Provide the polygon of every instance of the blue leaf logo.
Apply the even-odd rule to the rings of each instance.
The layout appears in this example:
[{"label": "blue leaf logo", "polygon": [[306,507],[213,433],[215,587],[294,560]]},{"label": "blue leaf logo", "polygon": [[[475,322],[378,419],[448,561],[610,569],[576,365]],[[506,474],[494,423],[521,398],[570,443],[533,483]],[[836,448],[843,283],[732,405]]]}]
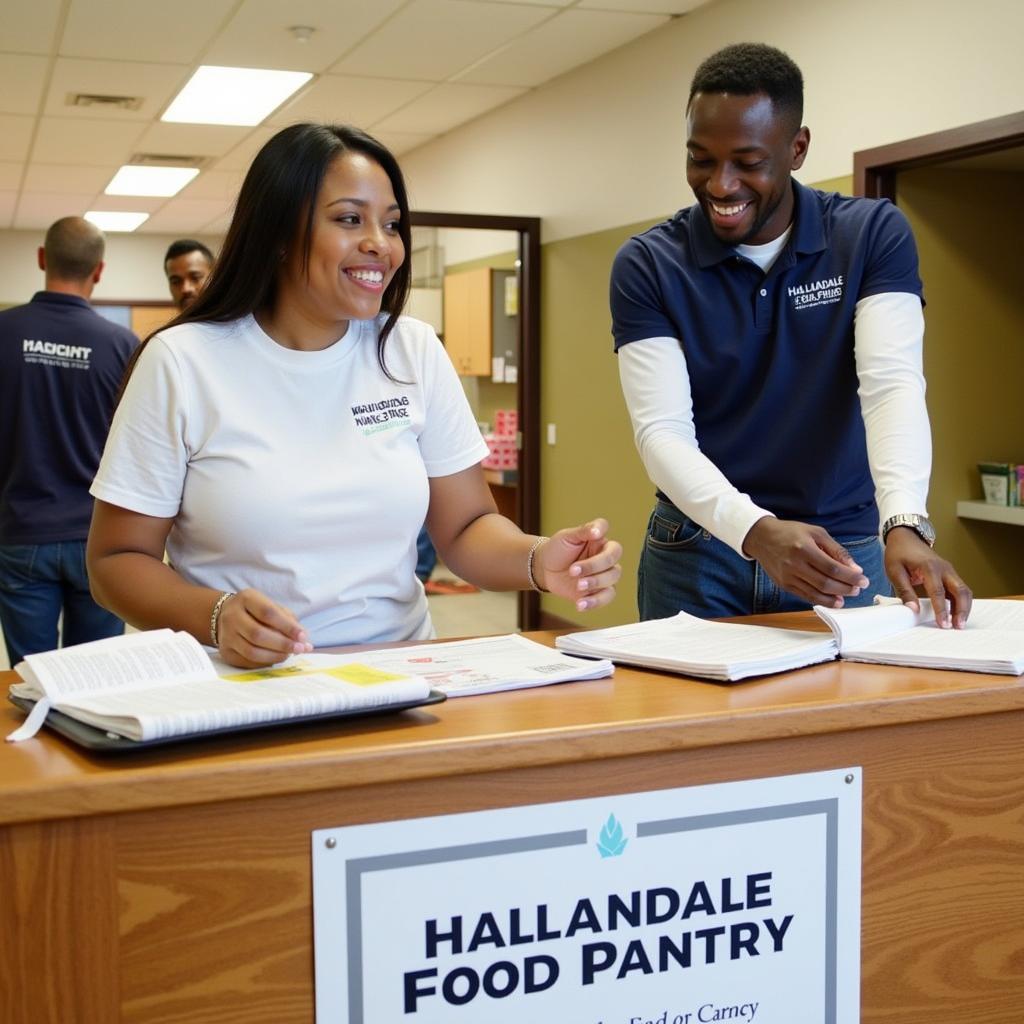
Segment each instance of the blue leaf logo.
[{"label": "blue leaf logo", "polygon": [[599,841],[596,845],[602,859],[621,855],[624,851],[628,842],[625,836],[622,826],[612,813],[600,832]]}]

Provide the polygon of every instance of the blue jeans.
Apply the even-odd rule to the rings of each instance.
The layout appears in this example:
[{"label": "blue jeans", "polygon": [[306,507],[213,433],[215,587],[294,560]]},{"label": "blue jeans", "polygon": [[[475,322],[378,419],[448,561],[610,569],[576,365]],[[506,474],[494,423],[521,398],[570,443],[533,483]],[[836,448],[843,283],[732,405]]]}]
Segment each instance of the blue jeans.
[{"label": "blue jeans", "polygon": [[425,526],[420,529],[417,539],[417,562],[415,573],[422,583],[429,579],[437,561],[437,554]]},{"label": "blue jeans", "polygon": [[[746,560],[670,504],[659,500],[650,518],[638,572],[638,605],[641,620],[669,617],[681,610],[703,618],[801,610],[811,607],[806,601],[781,589],[756,561]],[[877,535],[856,537],[840,536],[834,538],[847,549],[870,581],[870,586],[855,598],[845,598],[844,608],[871,604],[876,594],[890,595],[891,589],[884,570],[882,546]]]},{"label": "blue jeans", "polygon": [[58,646],[58,620],[63,612],[62,645],[67,646],[117,635],[123,632],[124,624],[120,619],[95,603],[90,594],[85,565],[85,541],[64,541],[38,545],[0,545],[0,623],[12,668],[27,655],[54,649]]}]

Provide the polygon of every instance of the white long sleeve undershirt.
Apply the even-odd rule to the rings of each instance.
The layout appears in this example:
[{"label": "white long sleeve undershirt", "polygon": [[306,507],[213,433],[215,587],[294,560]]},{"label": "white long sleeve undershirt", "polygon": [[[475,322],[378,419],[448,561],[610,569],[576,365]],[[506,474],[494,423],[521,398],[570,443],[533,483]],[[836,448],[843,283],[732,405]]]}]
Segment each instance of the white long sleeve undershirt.
[{"label": "white long sleeve undershirt", "polygon": [[[855,305],[855,360],[867,440],[867,451],[881,522],[898,513],[925,514],[931,463],[931,444],[922,368],[923,316],[919,297],[909,293],[888,293],[864,298]],[[620,379],[633,426],[635,442],[650,479],[681,511],[743,556],[742,542],[756,521],[772,513],[756,505],[747,494],[740,492],[700,450],[694,424],[689,374],[681,345],[676,338],[658,337],[630,343],[618,349]]]}]

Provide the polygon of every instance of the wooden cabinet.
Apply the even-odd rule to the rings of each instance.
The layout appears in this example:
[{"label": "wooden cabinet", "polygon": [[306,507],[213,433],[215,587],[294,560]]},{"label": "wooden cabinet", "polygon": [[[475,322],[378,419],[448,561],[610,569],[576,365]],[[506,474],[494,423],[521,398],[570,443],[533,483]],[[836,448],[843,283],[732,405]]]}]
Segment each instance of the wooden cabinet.
[{"label": "wooden cabinet", "polygon": [[485,267],[444,276],[443,295],[444,343],[457,373],[463,376],[492,376],[492,356],[496,352],[507,360],[510,354],[515,360],[518,347],[516,325],[517,317],[506,315],[503,299],[505,279],[514,275],[514,271]]}]

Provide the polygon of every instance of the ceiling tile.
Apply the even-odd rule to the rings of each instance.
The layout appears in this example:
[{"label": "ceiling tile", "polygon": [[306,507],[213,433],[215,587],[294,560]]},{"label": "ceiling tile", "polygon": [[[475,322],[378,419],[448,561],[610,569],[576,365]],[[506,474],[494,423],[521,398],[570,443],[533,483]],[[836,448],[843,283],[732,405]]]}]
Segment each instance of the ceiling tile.
[{"label": "ceiling tile", "polygon": [[119,166],[126,161],[135,148],[140,134],[145,126],[138,122],[119,122],[90,119],[43,117],[39,124],[39,129],[32,154],[33,162],[56,164],[81,164],[106,167]]},{"label": "ceiling tile", "polygon": [[228,211],[215,218],[196,230],[199,233],[210,235],[225,235],[230,225],[232,217],[232,211]]},{"label": "ceiling tile", "polygon": [[175,0],[171,5],[133,0],[72,0],[60,48],[60,55],[117,60],[127,55],[145,55],[147,60],[159,63],[194,63],[234,5],[237,0]]},{"label": "ceiling tile", "polygon": [[433,138],[432,134],[410,132],[382,131],[375,130],[372,134],[391,150],[394,155],[398,156],[408,152]]},{"label": "ceiling tile", "polygon": [[26,178],[26,186],[34,193],[101,193],[118,169],[113,165],[106,167],[82,165],[62,165],[31,163]]},{"label": "ceiling tile", "polygon": [[94,197],[89,208],[94,210],[105,211],[144,212],[152,214],[168,202],[166,197],[109,196],[101,193]]},{"label": "ceiling tile", "polygon": [[397,113],[370,127],[385,131],[440,133],[496,107],[525,92],[526,89],[494,86],[456,84],[439,85],[426,95],[414,101]]},{"label": "ceiling tile", "polygon": [[393,77],[397,71],[407,78],[442,81],[550,16],[555,9],[537,6],[483,3],[464,0],[412,0],[412,2],[333,67],[334,72],[375,77]]},{"label": "ceiling tile", "polygon": [[14,191],[0,191],[0,229],[7,229],[11,227],[14,213],[16,206],[18,197],[18,193]]},{"label": "ceiling tile", "polygon": [[0,162],[0,190],[4,191],[11,190],[16,190],[20,187],[21,179],[25,166],[22,162],[6,162]]},{"label": "ceiling tile", "polygon": [[[406,0],[345,0],[343,15],[339,11],[338,0],[297,0],[284,4],[277,0],[245,0],[223,31],[216,37],[203,57],[203,63],[233,66],[273,68],[321,73],[402,5]],[[305,42],[299,42],[289,30],[293,26],[304,26],[315,29]]]},{"label": "ceiling tile", "polygon": [[223,156],[247,136],[251,129],[247,127],[185,124],[157,122],[150,126],[138,140],[137,149],[142,152],[156,154],[217,157]]},{"label": "ceiling tile", "polygon": [[24,161],[28,156],[34,124],[34,119],[30,117],[0,114],[0,160]]},{"label": "ceiling tile", "polygon": [[179,235],[197,233],[215,218],[221,217],[229,206],[222,201],[210,200],[191,200],[176,198],[167,202],[163,208],[149,219],[144,226],[149,231],[159,231]]},{"label": "ceiling tile", "polygon": [[13,226],[17,229],[28,229],[47,228],[55,221],[63,216],[82,215],[89,209],[95,196],[76,194],[41,194],[22,192],[13,220]]},{"label": "ceiling tile", "polygon": [[45,54],[51,50],[63,0],[34,0],[30,3],[18,3],[9,1],[4,3],[2,47],[5,52]]},{"label": "ceiling tile", "polygon": [[709,0],[580,0],[576,9],[599,9],[633,13],[645,13],[671,15],[681,15],[693,10],[711,1]]},{"label": "ceiling tile", "polygon": [[535,86],[620,46],[656,28],[669,20],[668,16],[574,9],[565,11],[531,31],[497,53],[458,77],[459,82],[487,83],[508,85]]},{"label": "ceiling tile", "polygon": [[[0,113],[35,115],[39,108],[45,83],[48,61],[47,57],[0,53]],[[5,23],[3,45],[7,44]]]},{"label": "ceiling tile", "polygon": [[[189,69],[181,65],[61,58],[56,61],[44,112],[49,116],[97,119],[148,121],[158,116],[189,77]],[[127,110],[119,107],[99,105],[74,107],[67,103],[68,95],[78,93],[138,97],[144,100],[138,110]]]},{"label": "ceiling tile", "polygon": [[370,124],[392,113],[411,100],[432,88],[432,83],[335,75],[326,75],[313,83],[297,98],[283,107],[268,120],[271,125],[284,126],[301,121],[341,122],[361,126]]},{"label": "ceiling tile", "polygon": [[241,171],[244,175],[256,154],[262,147],[279,129],[261,126],[249,130],[249,134],[236,146],[214,164],[212,169],[218,171]]},{"label": "ceiling tile", "polygon": [[237,195],[244,176],[242,171],[226,171],[211,170],[201,172],[188,186],[179,193],[177,198],[229,201],[233,202]]}]

